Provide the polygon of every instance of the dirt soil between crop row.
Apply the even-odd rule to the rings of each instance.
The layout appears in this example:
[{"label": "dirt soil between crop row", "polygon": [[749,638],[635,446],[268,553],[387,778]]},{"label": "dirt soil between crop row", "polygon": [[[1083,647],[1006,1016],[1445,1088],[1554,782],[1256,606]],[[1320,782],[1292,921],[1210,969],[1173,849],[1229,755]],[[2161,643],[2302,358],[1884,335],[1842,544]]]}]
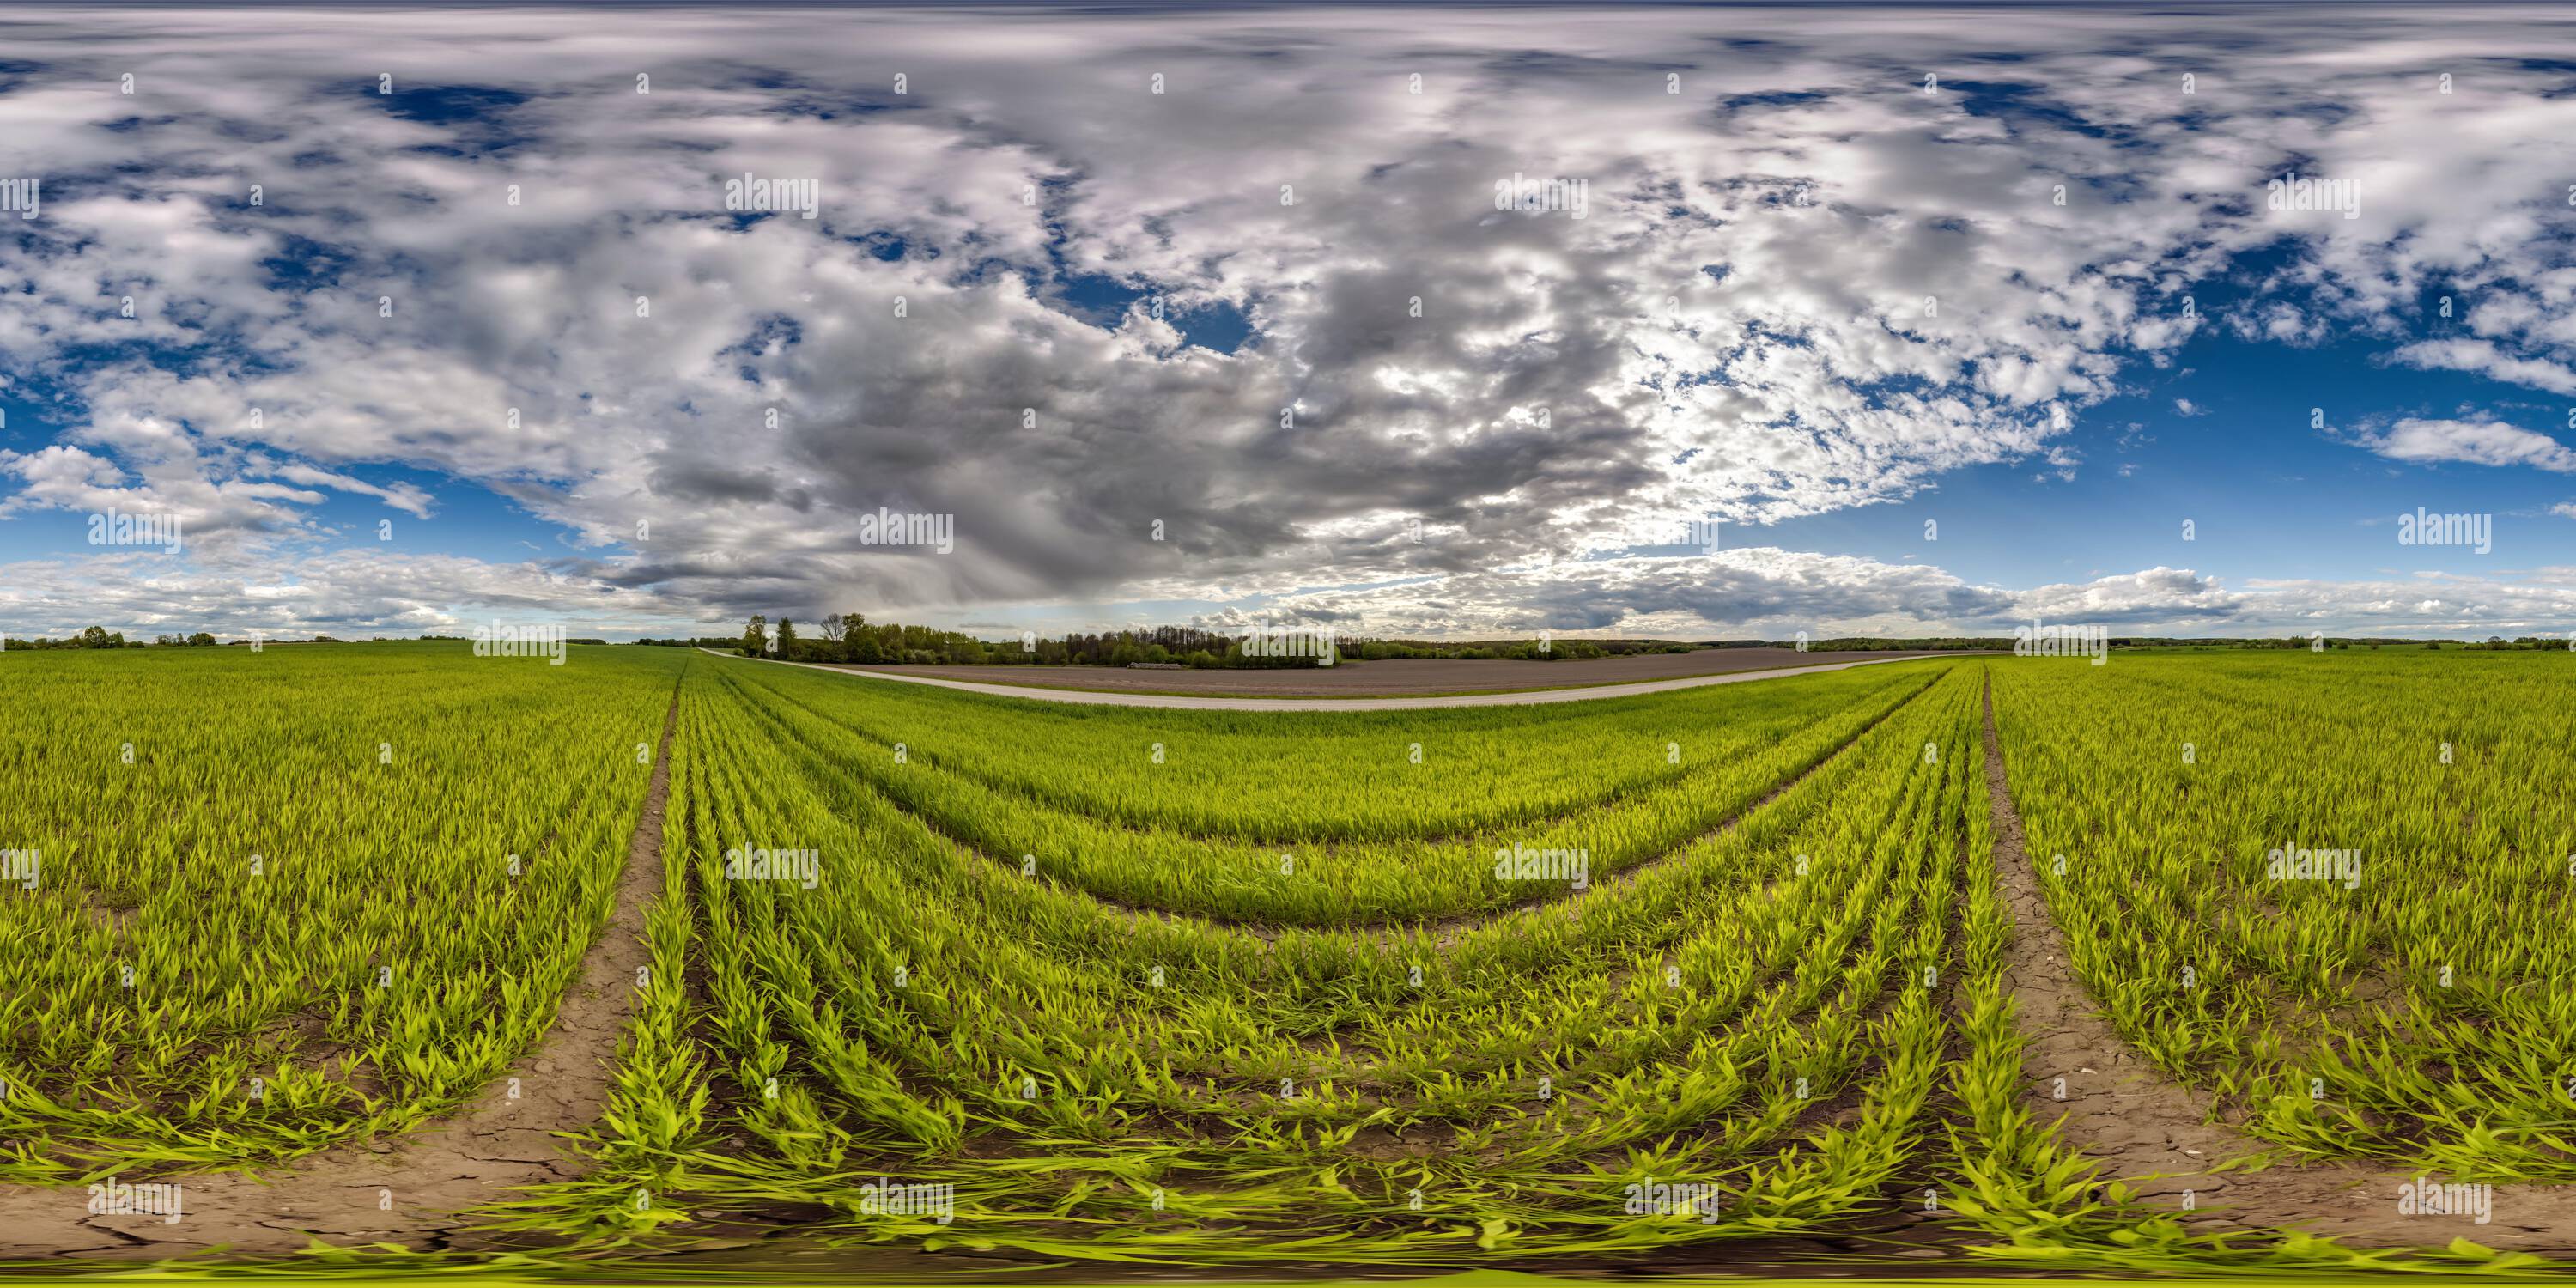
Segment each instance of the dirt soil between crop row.
[{"label": "dirt soil between crop row", "polygon": [[[2015,926],[2006,961],[2007,984],[2019,1001],[2018,1019],[2025,1041],[2026,1106],[2042,1122],[2063,1117],[2058,1138],[2101,1165],[2103,1179],[2121,1181],[2198,1233],[2298,1228],[2366,1248],[2438,1247],[2460,1237],[2493,1248],[2551,1253],[2576,1249],[2576,1187],[2500,1184],[2493,1189],[2492,1221],[2481,1226],[2468,1216],[2400,1215],[2400,1186],[2419,1177],[2359,1165],[2282,1162],[2260,1170],[2211,1170],[2226,1162],[2277,1155],[2272,1147],[2212,1118],[2207,1095],[2165,1077],[2111,1025],[2075,974],[2062,930],[2051,914],[2013,802],[1999,740],[1990,677],[1984,691],[1984,743],[1997,872]],[[2054,1094],[2059,1077],[2066,1079],[2063,1101]]]},{"label": "dirt soil between crop row", "polygon": [[396,1243],[424,1252],[500,1246],[456,1213],[510,1197],[508,1188],[574,1178],[584,1169],[556,1133],[596,1123],[607,1103],[620,1042],[631,1018],[638,968],[650,962],[643,911],[661,888],[663,820],[679,698],[675,687],[643,805],[618,882],[614,911],[582,960],[579,981],[565,994],[554,1021],[536,1047],[456,1114],[400,1142],[376,1140],[335,1147],[264,1173],[209,1173],[170,1177],[183,1187],[178,1221],[152,1215],[91,1215],[85,1187],[0,1186],[0,1259],[141,1260],[196,1254],[220,1247],[235,1257],[297,1253],[317,1239],[333,1244]]}]

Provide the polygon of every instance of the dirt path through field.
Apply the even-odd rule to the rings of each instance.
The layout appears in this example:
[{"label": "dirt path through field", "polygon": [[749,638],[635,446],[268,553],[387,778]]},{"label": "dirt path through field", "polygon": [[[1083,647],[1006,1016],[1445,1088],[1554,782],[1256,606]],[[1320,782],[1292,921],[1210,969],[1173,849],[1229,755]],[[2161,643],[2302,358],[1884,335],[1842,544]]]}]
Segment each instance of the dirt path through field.
[{"label": "dirt path through field", "polygon": [[[2269,1155],[2271,1147],[2227,1125],[2208,1121],[2209,1097],[2167,1078],[2115,1030],[2074,973],[2062,931],[2050,913],[2012,801],[1997,733],[1990,673],[1984,687],[1984,743],[1997,872],[2015,926],[2006,959],[2006,985],[2018,996],[2027,1107],[2043,1122],[2063,1116],[2060,1139],[2101,1164],[2104,1179],[2120,1179],[2200,1233],[2297,1227],[2360,1247],[2441,1246],[2458,1236],[2491,1247],[2538,1251],[2576,1250],[2576,1187],[2521,1185],[2494,1187],[2491,1224],[2479,1225],[2467,1216],[2399,1215],[2399,1187],[2417,1177],[2363,1166],[2284,1163],[2260,1170],[2212,1170],[2227,1162]],[[2056,1099],[2054,1079],[2065,1078],[2064,1101]],[[2188,1190],[2194,1210],[2182,1211]]]},{"label": "dirt path through field", "polygon": [[617,886],[615,909],[582,960],[579,981],[562,998],[556,1018],[536,1047],[458,1113],[400,1141],[377,1140],[336,1147],[262,1174],[219,1172],[169,1178],[182,1186],[179,1220],[147,1215],[91,1216],[85,1188],[0,1187],[0,1261],[35,1258],[142,1259],[181,1256],[221,1245],[231,1254],[271,1256],[303,1250],[316,1238],[335,1245],[387,1242],[422,1250],[490,1246],[453,1213],[507,1198],[506,1189],[572,1177],[581,1169],[554,1133],[595,1123],[606,1104],[621,1036],[630,1018],[638,968],[649,963],[643,912],[662,887],[661,839],[679,694],[675,686],[642,809]]}]

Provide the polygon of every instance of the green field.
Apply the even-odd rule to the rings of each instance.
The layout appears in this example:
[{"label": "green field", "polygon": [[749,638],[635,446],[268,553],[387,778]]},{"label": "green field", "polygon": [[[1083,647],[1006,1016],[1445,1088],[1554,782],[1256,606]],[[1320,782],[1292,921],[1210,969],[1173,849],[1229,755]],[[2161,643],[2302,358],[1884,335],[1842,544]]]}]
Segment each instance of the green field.
[{"label": "green field", "polygon": [[[810,1245],[1210,1267],[1711,1264],[1729,1249],[2131,1269],[2348,1268],[2404,1246],[2415,1268],[2496,1266],[2484,1248],[2543,1247],[2575,1169],[2576,657],[2552,653],[2352,653],[1940,659],[1557,706],[1280,714],[1050,706],[657,648],[574,648],[563,667],[419,644],[6,654],[0,845],[39,858],[34,880],[0,886],[0,1178],[16,1190],[190,1178],[401,1140],[476,1100],[534,1048],[611,914],[664,725],[676,706],[648,943],[599,1113],[559,1124],[579,1177],[492,1196],[486,1218],[561,1256],[679,1248],[752,1223]],[[2269,1166],[2183,1196],[2078,1107],[2112,1059]],[[2031,991],[2060,937],[2100,1064],[2060,1068]],[[2488,1195],[2494,1218],[2401,1212],[2377,1180],[2416,1174]],[[1986,754],[1988,696],[2027,855],[2004,842]]]}]

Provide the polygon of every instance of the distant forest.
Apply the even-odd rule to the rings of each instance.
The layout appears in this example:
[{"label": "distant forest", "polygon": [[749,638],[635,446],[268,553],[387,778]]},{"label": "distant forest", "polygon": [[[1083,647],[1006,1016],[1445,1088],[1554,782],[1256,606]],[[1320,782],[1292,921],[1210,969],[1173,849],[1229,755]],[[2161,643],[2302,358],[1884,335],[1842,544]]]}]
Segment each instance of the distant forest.
[{"label": "distant forest", "polygon": [[[1248,656],[1241,636],[1180,625],[999,642],[930,627],[868,623],[862,614],[829,614],[806,631],[787,618],[779,619],[773,632],[766,615],[751,618],[740,636],[638,641],[647,644],[706,647],[799,661],[921,665],[1157,665],[1202,668],[1305,668],[1319,665],[1317,656]],[[1697,645],[1668,641],[1558,639],[1432,643],[1342,637],[1335,640],[1334,665],[1405,658],[1440,658],[1550,660],[1693,651]]]},{"label": "distant forest", "polygon": [[[638,640],[638,644],[706,648],[799,661],[897,665],[1152,665],[1206,668],[1290,668],[1315,666],[1315,657],[1245,656],[1240,637],[1193,627],[1173,626],[1034,639],[1032,648],[1019,641],[994,641],[931,627],[869,622],[859,613],[827,615],[807,629],[781,617],[773,630],[765,614],[752,617],[740,635]],[[1409,658],[1559,660],[1720,649],[1800,647],[1794,640],[1733,640],[1689,642],[1647,639],[1523,639],[1435,642],[1343,636],[1337,640],[1336,665]],[[2013,637],[1836,638],[1806,641],[1808,652],[2012,651]],[[2321,642],[2328,649],[2416,648],[2477,651],[2567,648],[2567,641],[2528,637],[2475,641],[2330,637]],[[2112,636],[2107,643],[2114,649],[2169,647],[2244,649],[2309,649],[2318,642],[2305,638],[2203,638]]]}]

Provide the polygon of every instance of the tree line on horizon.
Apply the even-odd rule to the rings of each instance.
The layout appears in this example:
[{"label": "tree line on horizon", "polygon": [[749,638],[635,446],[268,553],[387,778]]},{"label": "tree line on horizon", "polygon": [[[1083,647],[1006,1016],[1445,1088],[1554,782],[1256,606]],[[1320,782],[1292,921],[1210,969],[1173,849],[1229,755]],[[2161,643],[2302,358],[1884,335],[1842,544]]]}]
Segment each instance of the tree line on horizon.
[{"label": "tree line on horizon", "polygon": [[[875,665],[1173,665],[1206,668],[1312,666],[1312,658],[1244,657],[1240,638],[1195,627],[1171,626],[1037,638],[1032,649],[1019,641],[995,641],[932,627],[867,622],[861,613],[826,615],[811,635],[800,632],[791,619],[780,618],[773,635],[766,615],[753,615],[741,635],[637,640],[639,644],[708,648],[787,660]],[[1345,637],[1338,640],[1337,664],[1408,658],[1541,661],[1689,652],[1705,649],[1796,648],[1797,641],[1751,639],[1688,642],[1656,639],[1551,639],[1544,649],[1536,640],[1492,640],[1451,643]],[[1846,637],[1806,641],[1807,652],[2012,651],[2012,636]],[[2481,641],[2416,638],[2328,637],[2322,643],[2330,649],[2394,647],[2486,651],[2566,648],[2567,641],[2533,636],[2491,636]],[[2107,645],[2119,649],[2182,647],[2271,650],[2313,649],[2310,637],[2199,637],[2112,636]]]},{"label": "tree line on horizon", "polygon": [[[1319,660],[1313,656],[1280,657],[1246,653],[1241,637],[1197,627],[1175,625],[998,642],[931,627],[868,622],[862,613],[842,613],[821,617],[809,635],[784,616],[772,627],[766,615],[752,615],[740,636],[642,641],[638,643],[727,649],[747,656],[866,665],[1070,665],[1277,669],[1313,667]],[[1696,645],[1667,641],[1552,639],[1441,644],[1345,637],[1335,640],[1335,664],[1408,658],[1559,660],[1695,650]]]},{"label": "tree line on horizon", "polygon": [[59,639],[39,637],[28,639],[8,637],[0,641],[0,646],[8,650],[81,649],[111,649],[151,647],[201,647],[218,646],[221,642],[210,633],[201,631],[190,635],[162,634],[148,643],[139,639],[129,641],[123,633],[93,625],[76,634]]}]

